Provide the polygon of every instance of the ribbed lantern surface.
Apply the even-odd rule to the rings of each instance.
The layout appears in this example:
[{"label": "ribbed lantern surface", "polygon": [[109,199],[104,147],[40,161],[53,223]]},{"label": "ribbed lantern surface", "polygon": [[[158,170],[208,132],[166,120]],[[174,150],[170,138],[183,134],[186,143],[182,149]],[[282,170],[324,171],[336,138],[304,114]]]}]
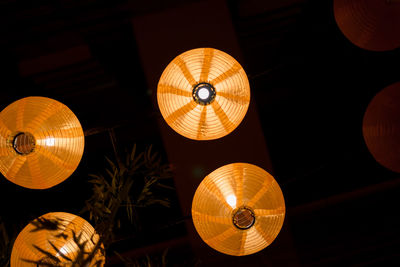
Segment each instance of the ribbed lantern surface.
[{"label": "ribbed lantern surface", "polygon": [[258,166],[245,163],[232,163],[219,168],[208,175],[199,185],[194,196],[192,206],[192,216],[195,228],[204,242],[217,251],[231,255],[240,256],[255,253],[270,245],[279,233],[283,224],[285,213],[285,206],[283,194],[278,184],[270,174]]},{"label": "ribbed lantern surface", "polygon": [[[20,233],[16,239],[12,250],[10,262],[10,267],[34,267],[38,265],[32,262],[43,263],[38,266],[50,266],[49,264],[56,266],[71,266],[69,259],[73,261],[81,254],[77,244],[73,237],[78,237],[79,244],[85,244],[83,250],[89,253],[93,251],[100,237],[95,232],[94,228],[86,221],[80,217],[72,214],[61,212],[55,212],[53,213],[48,213],[36,219],[25,227]],[[104,266],[105,258],[103,254],[105,249],[101,245],[88,267],[91,266]],[[53,230],[43,229],[44,224],[47,226],[44,228],[53,228]],[[48,220],[44,223],[38,222],[43,219]],[[96,262],[101,262],[101,265],[95,265]],[[89,254],[85,254],[84,258],[87,258]],[[53,256],[46,255],[46,252]]]},{"label": "ribbed lantern surface", "polygon": [[397,0],[334,0],[334,15],[338,26],[345,36],[354,44],[366,50],[379,51],[393,50],[394,49],[400,47],[400,2]]},{"label": "ribbed lantern surface", "polygon": [[376,95],[369,104],[363,118],[363,137],[370,152],[377,162],[389,169],[396,172],[400,172],[400,81],[385,88]]},{"label": "ribbed lantern surface", "polygon": [[185,52],[178,56],[166,67],[158,83],[157,94],[158,103],[161,113],[168,125],[178,133],[188,138],[196,140],[209,140],[221,138],[234,130],[243,119],[247,111],[250,99],[250,89],[248,80],[245,72],[239,63],[231,56],[219,50],[211,48],[199,48]]},{"label": "ribbed lantern surface", "polygon": [[72,174],[79,164],[84,150],[84,135],[80,122],[71,110],[65,105],[55,100],[44,97],[27,97],[16,101],[5,108],[0,114],[0,171],[7,179],[16,184],[27,188],[36,189],[44,189],[52,187],[62,182]]}]

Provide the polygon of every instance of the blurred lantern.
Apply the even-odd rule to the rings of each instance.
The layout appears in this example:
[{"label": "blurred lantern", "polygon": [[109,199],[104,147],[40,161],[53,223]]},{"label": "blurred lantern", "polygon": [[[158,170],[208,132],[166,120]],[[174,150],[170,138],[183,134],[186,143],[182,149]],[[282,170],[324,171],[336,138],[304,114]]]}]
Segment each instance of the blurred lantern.
[{"label": "blurred lantern", "polygon": [[231,255],[239,256],[251,254],[259,251],[271,244],[280,231],[283,224],[285,213],[285,205],[282,191],[273,177],[264,170],[254,165],[245,163],[234,163],[219,168],[208,175],[200,184],[195,193],[192,205],[192,216],[195,227],[201,238],[211,247],[220,252]]},{"label": "blurred lantern", "polygon": [[57,185],[69,177],[78,166],[82,156],[84,148],[84,135],[79,121],[71,110],[63,104],[53,99],[42,97],[27,97],[14,102],[5,108],[0,114],[0,171],[10,181],[21,186],[33,189],[45,189]]},{"label": "blurred lantern", "polygon": [[378,163],[391,170],[396,172],[400,172],[400,81],[385,88],[375,96],[369,104],[363,118],[363,135],[367,146],[370,152]]},{"label": "blurred lantern", "polygon": [[376,51],[381,51],[392,50],[400,46],[400,0],[334,0],[334,15],[338,26],[345,36],[354,44],[364,49]]},{"label": "blurred lantern", "polygon": [[93,251],[94,256],[87,266],[103,266],[105,261],[104,250],[103,245],[96,245],[99,241],[99,236],[91,225],[86,221],[80,217],[72,214],[61,212],[56,212],[52,213],[48,213],[36,219],[26,226],[20,233],[16,239],[12,250],[10,262],[10,267],[49,266],[73,266],[70,264],[79,258],[84,260],[88,258]]},{"label": "blurred lantern", "polygon": [[176,57],[165,69],[158,83],[157,95],[158,103],[161,113],[168,125],[180,134],[188,138],[198,140],[209,140],[221,138],[234,130],[241,122],[247,111],[250,99],[250,88],[246,74],[240,64],[228,54],[213,48],[201,48],[188,51]]}]

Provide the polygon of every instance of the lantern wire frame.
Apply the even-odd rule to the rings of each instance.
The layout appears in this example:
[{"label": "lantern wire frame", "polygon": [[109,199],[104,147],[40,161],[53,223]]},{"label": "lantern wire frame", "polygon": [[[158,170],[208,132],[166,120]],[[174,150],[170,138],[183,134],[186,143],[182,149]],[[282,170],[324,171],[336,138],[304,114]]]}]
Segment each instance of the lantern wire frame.
[{"label": "lantern wire frame", "polygon": [[217,251],[230,255],[241,256],[255,253],[270,245],[280,232],[284,221],[285,211],[285,204],[282,192],[278,184],[270,174],[258,166],[246,163],[233,163],[218,168],[203,179],[195,193],[192,204],[192,216],[194,225],[198,233],[204,242]]},{"label": "lantern wire frame", "polygon": [[[199,48],[184,52],[171,61],[162,74],[157,87],[157,98],[160,111],[167,124],[178,133],[188,138],[196,140],[211,140],[220,138],[232,132],[242,121],[247,111],[250,100],[250,88],[247,76],[241,65],[232,57],[224,52],[211,48]],[[206,100],[202,104],[202,100],[197,97],[194,91],[199,84],[209,84],[204,88],[209,88],[211,98]]]},{"label": "lantern wire frame", "polygon": [[365,142],[369,151],[377,162],[388,169],[395,172],[400,173],[400,90],[400,81],[385,88],[377,94],[374,97],[369,104],[364,115],[362,129]]},{"label": "lantern wire frame", "polygon": [[334,0],[334,16],[338,26],[347,39],[357,46],[364,49],[374,51],[386,51],[395,49],[400,47],[400,2],[397,0]]},{"label": "lantern wire frame", "polygon": [[80,122],[72,111],[65,105],[53,99],[42,97],[27,97],[16,101],[6,107],[0,114],[0,172],[10,181],[16,184],[27,188],[36,189],[46,189],[54,186],[62,182],[70,176],[78,166],[83,154],[84,148],[84,134]]},{"label": "lantern wire frame", "polygon": [[[83,255],[85,259],[93,252],[100,238],[93,227],[84,219],[75,215],[63,212],[52,212],[41,216],[30,223],[21,231],[15,240],[11,254],[10,263],[10,267],[21,267],[36,266],[35,262],[40,262],[47,266],[51,263],[57,266],[67,266],[77,259],[78,255]],[[89,266],[104,266],[105,261],[104,246],[101,244],[98,248]],[[83,244],[83,251],[79,246]]]}]

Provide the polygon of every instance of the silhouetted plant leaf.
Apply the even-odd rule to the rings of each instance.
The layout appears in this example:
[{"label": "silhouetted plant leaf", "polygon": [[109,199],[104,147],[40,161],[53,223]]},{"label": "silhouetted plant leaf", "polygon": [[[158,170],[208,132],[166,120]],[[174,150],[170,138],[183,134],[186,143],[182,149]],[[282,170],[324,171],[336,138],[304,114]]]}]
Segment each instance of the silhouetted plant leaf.
[{"label": "silhouetted plant leaf", "polygon": [[31,223],[35,228],[30,231],[31,232],[36,232],[42,230],[46,230],[53,231],[61,229],[65,225],[62,225],[63,220],[58,218],[54,219],[38,218],[37,219],[31,222]]},{"label": "silhouetted plant leaf", "polygon": [[110,165],[111,166],[113,171],[117,169],[116,165],[107,157],[105,157],[107,161]]},{"label": "silhouetted plant leaf", "polygon": [[70,262],[73,262],[71,261],[73,260],[68,257],[59,249],[49,240],[48,243],[49,241],[49,243],[57,253],[59,255],[66,260]]},{"label": "silhouetted plant leaf", "polygon": [[[136,143],[132,148],[132,150],[123,157],[125,160],[121,161],[117,153],[115,144],[117,140],[113,140],[113,144],[115,155],[117,160],[113,161],[106,157],[107,165],[102,173],[88,175],[92,178],[89,181],[93,188],[91,197],[87,199],[81,213],[89,212],[89,218],[94,220],[94,226],[102,238],[103,242],[107,248],[113,241],[114,236],[113,229],[117,227],[121,227],[122,221],[120,217],[122,207],[126,210],[122,212],[126,214],[125,221],[127,218],[137,232],[141,229],[139,217],[136,208],[142,208],[151,205],[161,205],[166,207],[170,207],[170,199],[162,194],[170,192],[173,187],[160,182],[164,179],[172,178],[171,169],[169,165],[162,163],[159,153],[153,151],[153,146],[150,146],[142,152],[138,153]],[[150,260],[143,260],[140,262],[133,261],[131,266],[145,266],[149,264],[154,264]]]},{"label": "silhouetted plant leaf", "polygon": [[33,247],[41,253],[43,254],[52,260],[56,261],[57,262],[62,262],[59,259],[50,252],[47,251],[41,248],[35,244],[32,244]]},{"label": "silhouetted plant leaf", "polygon": [[29,263],[36,264],[36,266],[40,266],[40,267],[44,266],[55,267],[59,267],[60,265],[56,263],[45,262],[41,260],[35,261],[36,260],[20,259],[23,261]]}]

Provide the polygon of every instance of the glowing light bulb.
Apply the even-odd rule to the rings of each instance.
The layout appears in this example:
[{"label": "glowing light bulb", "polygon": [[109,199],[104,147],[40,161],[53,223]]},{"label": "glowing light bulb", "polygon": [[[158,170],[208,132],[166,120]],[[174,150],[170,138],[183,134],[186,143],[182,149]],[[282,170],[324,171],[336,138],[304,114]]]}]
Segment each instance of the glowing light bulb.
[{"label": "glowing light bulb", "polygon": [[228,195],[226,199],[227,203],[233,208],[237,207],[236,206],[236,204],[237,200],[235,195],[231,194],[232,195]]},{"label": "glowing light bulb", "polygon": [[54,146],[55,144],[55,138],[46,138],[46,145],[49,146]]},{"label": "glowing light bulb", "polygon": [[210,95],[209,89],[208,89],[204,87],[202,88],[200,88],[198,92],[198,97],[203,100],[207,99]]}]

